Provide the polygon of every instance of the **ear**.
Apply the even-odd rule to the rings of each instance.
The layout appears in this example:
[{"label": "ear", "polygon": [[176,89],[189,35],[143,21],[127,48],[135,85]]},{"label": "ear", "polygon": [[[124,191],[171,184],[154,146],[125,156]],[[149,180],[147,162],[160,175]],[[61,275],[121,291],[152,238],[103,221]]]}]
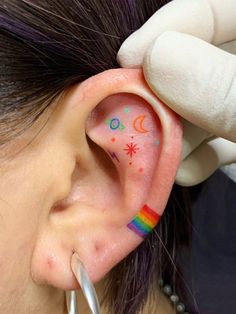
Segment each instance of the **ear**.
[{"label": "ear", "polygon": [[[163,212],[174,181],[180,158],[182,130],[178,117],[163,104],[148,88],[140,70],[117,69],[104,72],[73,87],[62,96],[51,120],[50,132],[52,140],[47,142],[56,157],[60,155],[61,164],[58,170],[61,174],[58,186],[65,186],[63,199],[56,199],[53,206],[49,208],[40,229],[32,261],[32,272],[34,280],[38,283],[46,283],[66,290],[79,288],[71,271],[70,260],[73,249],[77,251],[87,270],[92,281],[97,282],[142,242],[144,237],[154,226]],[[151,222],[148,226],[135,225],[135,220],[143,207]]]}]

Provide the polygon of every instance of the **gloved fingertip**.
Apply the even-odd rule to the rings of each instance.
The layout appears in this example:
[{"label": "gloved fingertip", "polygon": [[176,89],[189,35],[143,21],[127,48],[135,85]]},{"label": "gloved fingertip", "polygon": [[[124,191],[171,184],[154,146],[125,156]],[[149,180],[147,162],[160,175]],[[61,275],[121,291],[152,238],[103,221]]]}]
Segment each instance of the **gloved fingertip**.
[{"label": "gloved fingertip", "polygon": [[175,183],[181,186],[187,187],[194,186],[206,180],[207,176],[203,174],[201,174],[201,168],[200,164],[199,167],[196,167],[196,165],[192,167],[188,165],[187,167],[182,165],[181,165],[178,171],[176,176]]},{"label": "gloved fingertip", "polygon": [[143,64],[145,77],[149,84],[154,90],[159,92],[159,88],[165,92],[166,88],[165,83],[162,87],[162,83],[167,81],[169,72],[172,73],[172,67],[169,66],[172,61],[173,55],[172,56],[174,47],[172,47],[171,41],[177,32],[168,31],[165,32],[155,39],[149,47],[145,55]]},{"label": "gloved fingertip", "polygon": [[128,68],[141,68],[143,64],[144,55],[147,49],[147,44],[140,34],[140,30],[133,33],[122,43],[117,55],[117,60],[119,64],[123,67]]},{"label": "gloved fingertip", "polygon": [[236,143],[231,142],[222,138],[214,138],[207,141],[203,142],[200,146],[189,155],[186,159],[182,161],[178,170],[175,182],[182,186],[191,186],[196,185],[204,181],[209,177],[219,168],[224,165],[229,164],[235,163],[236,159]]},{"label": "gloved fingertip", "polygon": [[120,48],[117,55],[117,61],[121,67],[126,68],[140,68],[142,67],[143,59],[143,55],[138,51],[133,49],[132,44],[131,42],[130,44],[130,40],[128,40],[124,42]]},{"label": "gloved fingertip", "polygon": [[137,69],[142,67],[142,60],[139,60],[139,56],[135,56],[135,53],[130,53],[126,51],[126,52],[122,53],[124,52],[119,53],[119,55],[117,55],[117,61],[119,65],[123,68]]}]

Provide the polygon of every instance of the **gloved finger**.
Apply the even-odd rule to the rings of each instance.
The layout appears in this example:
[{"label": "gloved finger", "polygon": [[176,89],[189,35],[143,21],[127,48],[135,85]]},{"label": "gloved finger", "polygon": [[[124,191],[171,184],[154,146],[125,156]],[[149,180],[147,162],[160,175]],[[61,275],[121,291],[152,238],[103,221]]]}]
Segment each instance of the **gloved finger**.
[{"label": "gloved finger", "polygon": [[182,145],[181,160],[183,160],[194,150],[205,140],[210,138],[212,135],[203,129],[200,128],[186,120],[182,119],[183,129],[183,140]]},{"label": "gloved finger", "polygon": [[228,42],[218,45],[218,48],[222,49],[232,54],[236,54],[236,40],[235,40]]},{"label": "gloved finger", "polygon": [[234,163],[221,167],[221,171],[223,171],[230,179],[236,183],[236,163]]},{"label": "gloved finger", "polygon": [[236,56],[228,53],[216,47],[190,35],[174,32],[166,32],[159,37],[147,54],[144,64],[144,71],[145,77],[150,86],[160,99],[181,116],[187,120],[215,135],[236,141]]},{"label": "gloved finger", "polygon": [[192,186],[200,183],[204,181],[220,167],[224,165],[232,163],[236,161],[236,144],[221,138],[217,138],[203,143],[184,160],[181,164],[176,177],[176,183],[183,186]]},{"label": "gloved finger", "polygon": [[122,67],[128,67],[130,68],[141,67],[145,53],[152,42],[161,34],[166,31],[172,30],[189,34],[216,45],[236,39],[236,20],[235,16],[236,8],[236,0],[174,0],[164,6],[159,10],[137,31],[132,34],[122,45],[118,53],[118,61]]}]

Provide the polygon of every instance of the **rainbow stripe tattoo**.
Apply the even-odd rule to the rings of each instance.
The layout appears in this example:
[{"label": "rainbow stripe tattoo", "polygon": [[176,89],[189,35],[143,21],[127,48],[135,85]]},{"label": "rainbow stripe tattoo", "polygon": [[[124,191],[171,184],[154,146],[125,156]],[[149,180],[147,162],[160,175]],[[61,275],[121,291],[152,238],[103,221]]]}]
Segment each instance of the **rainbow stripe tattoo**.
[{"label": "rainbow stripe tattoo", "polygon": [[127,226],[127,227],[133,231],[138,235],[143,238],[145,238],[153,229],[157,224],[159,221],[161,216],[151,209],[148,205],[144,205],[140,211],[139,212]]}]

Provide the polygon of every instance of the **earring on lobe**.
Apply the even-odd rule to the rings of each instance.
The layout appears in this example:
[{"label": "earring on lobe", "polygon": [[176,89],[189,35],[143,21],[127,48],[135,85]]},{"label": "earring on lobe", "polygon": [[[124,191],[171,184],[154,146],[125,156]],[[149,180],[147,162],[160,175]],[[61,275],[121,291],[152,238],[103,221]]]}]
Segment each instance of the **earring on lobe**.
[{"label": "earring on lobe", "polygon": [[75,290],[71,291],[66,292],[66,296],[67,306],[68,314],[78,314],[77,298],[77,294]]},{"label": "earring on lobe", "polygon": [[[79,257],[78,252],[77,254],[74,250],[71,259],[71,269],[79,284],[86,300],[91,311],[91,314],[101,314],[100,306],[99,303],[95,289],[82,262]],[[76,291],[72,291],[70,292],[69,301],[69,310],[68,314],[77,314],[78,312],[77,299]]]}]

